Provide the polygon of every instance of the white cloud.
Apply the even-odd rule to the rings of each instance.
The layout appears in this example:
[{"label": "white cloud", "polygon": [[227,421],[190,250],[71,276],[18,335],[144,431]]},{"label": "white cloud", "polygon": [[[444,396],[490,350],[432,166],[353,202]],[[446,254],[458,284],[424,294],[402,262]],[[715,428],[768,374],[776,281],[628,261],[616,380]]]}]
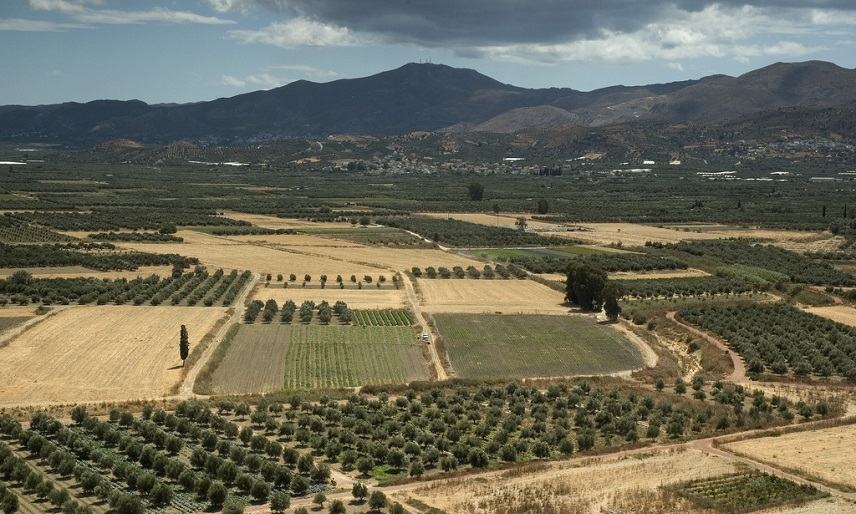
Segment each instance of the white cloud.
[{"label": "white cloud", "polygon": [[206,24],[210,25],[233,24],[233,21],[210,16],[206,16],[187,11],[180,11],[157,7],[147,10],[137,10],[129,11],[110,9],[96,9],[88,7],[88,5],[101,5],[101,0],[28,0],[32,9],[43,11],[60,12],[79,22],[98,24],[135,24],[151,22]]},{"label": "white cloud", "polygon": [[633,32],[601,31],[598,37],[554,44],[530,43],[478,47],[480,54],[496,59],[517,62],[554,63],[570,61],[640,62],[658,59],[668,61],[670,68],[679,65],[680,60],[703,57],[732,58],[745,62],[749,57],[768,55],[794,57],[806,55],[821,49],[790,40],[760,42],[774,35],[798,36],[811,28],[791,12],[786,16],[755,7],[726,8],[715,4],[696,12],[690,12],[674,9],[661,21],[649,24]]},{"label": "white cloud", "polygon": [[285,22],[274,23],[259,30],[234,30],[229,32],[230,37],[244,43],[258,43],[267,44],[284,48],[290,48],[302,46],[352,46],[369,42],[353,34],[348,28],[319,22],[303,18],[295,18]]},{"label": "white cloud", "polygon": [[61,32],[71,29],[86,28],[85,25],[70,23],[59,23],[50,21],[16,18],[0,18],[0,31],[40,32]]},{"label": "white cloud", "polygon": [[[339,75],[334,71],[321,69],[311,66],[300,64],[286,64],[282,65],[274,65],[266,67],[258,73],[245,76],[238,76],[227,74],[221,75],[221,84],[228,87],[241,88],[251,87],[256,88],[269,89],[282,86],[300,78],[329,79]],[[280,71],[289,72],[287,76],[279,75]]]},{"label": "white cloud", "polygon": [[668,68],[677,71],[684,71],[684,66],[679,62],[668,62],[666,65]]}]

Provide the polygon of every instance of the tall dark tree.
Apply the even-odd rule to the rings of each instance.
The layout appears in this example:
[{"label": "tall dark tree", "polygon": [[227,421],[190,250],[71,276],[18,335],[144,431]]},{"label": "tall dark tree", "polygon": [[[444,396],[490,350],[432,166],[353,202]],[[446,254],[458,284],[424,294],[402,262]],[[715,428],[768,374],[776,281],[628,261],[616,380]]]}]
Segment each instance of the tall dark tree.
[{"label": "tall dark tree", "polygon": [[475,201],[479,201],[483,199],[484,187],[481,183],[475,182],[468,184],[468,193],[471,200]]},{"label": "tall dark tree", "polygon": [[189,354],[189,339],[187,330],[185,325],[181,325],[180,332],[180,341],[179,345],[180,357],[182,361],[182,366],[184,366],[184,363],[187,358]]},{"label": "tall dark tree", "polygon": [[620,296],[620,292],[614,284],[607,284],[603,290],[603,300],[604,310],[608,320],[613,322],[617,321],[622,309],[618,303],[618,299]]},{"label": "tall dark tree", "polygon": [[571,263],[568,268],[566,286],[566,298],[570,303],[578,305],[584,310],[596,310],[603,302],[603,291],[607,281],[607,274],[602,270],[582,264]]},{"label": "tall dark tree", "polygon": [[544,214],[548,213],[549,209],[549,204],[547,200],[545,199],[540,199],[537,203],[536,209],[538,214]]}]

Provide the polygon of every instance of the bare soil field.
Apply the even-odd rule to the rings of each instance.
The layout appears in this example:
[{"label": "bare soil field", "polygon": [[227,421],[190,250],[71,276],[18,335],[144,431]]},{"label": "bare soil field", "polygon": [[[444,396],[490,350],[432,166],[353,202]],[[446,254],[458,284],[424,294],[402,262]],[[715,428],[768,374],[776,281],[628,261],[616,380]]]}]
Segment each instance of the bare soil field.
[{"label": "bare soil field", "polygon": [[66,266],[62,267],[26,268],[0,268],[0,278],[5,278],[10,276],[16,271],[23,269],[31,273],[34,278],[79,278],[92,277],[100,279],[118,279],[122,278],[133,279],[139,277],[147,277],[153,274],[161,276],[169,276],[172,270],[170,266],[145,266],[133,271],[100,271],[88,269],[80,266]]},{"label": "bare soil field", "polygon": [[856,442],[856,425],[846,425],[832,428],[788,434],[779,436],[745,440],[724,445],[726,449],[772,465],[783,469],[795,471],[808,477],[818,477],[827,482],[843,484],[856,490],[856,467],[853,463],[852,451]]},{"label": "bare soil field", "polygon": [[[342,258],[334,258],[294,251],[289,247],[239,241],[192,231],[179,231],[178,235],[185,238],[185,243],[144,244],[140,243],[120,243],[123,248],[156,253],[173,253],[196,257],[204,264],[214,269],[221,268],[225,270],[238,269],[242,270],[246,269],[266,273],[297,274],[301,276],[307,273],[314,276],[322,274],[332,275],[369,274],[374,275],[378,273],[378,268],[347,261]],[[340,249],[329,249],[333,255],[341,255],[345,253]]]},{"label": "bare soil field", "polygon": [[436,249],[406,249],[363,246],[359,245],[347,248],[345,251],[328,245],[327,247],[291,247],[290,249],[308,254],[326,257],[343,259],[353,263],[368,265],[399,271],[408,271],[413,267],[444,266],[450,268],[457,265],[465,268],[472,265],[480,269],[484,267],[484,262]]},{"label": "bare soil field", "polygon": [[379,289],[372,285],[366,286],[362,289],[340,289],[337,284],[329,283],[324,289],[316,288],[303,288],[298,284],[284,288],[280,286],[260,287],[251,298],[263,301],[274,298],[280,306],[287,300],[292,300],[299,306],[303,301],[310,300],[318,303],[324,299],[332,305],[338,300],[346,302],[351,309],[375,309],[400,308],[406,304],[404,289],[385,288]]},{"label": "bare soil field", "polygon": [[153,398],[165,395],[181,377],[181,362],[178,355],[178,336],[180,324],[186,324],[190,336],[191,350],[226,312],[223,308],[193,308],[122,306],[74,307],[58,313],[31,327],[0,350],[0,399],[0,404],[51,402],[70,402],[88,400],[120,400]]},{"label": "bare soil field", "polygon": [[425,311],[436,313],[494,313],[513,314],[517,313],[532,314],[565,314],[570,310],[564,304],[564,294],[530,280],[484,280],[462,279],[421,279],[417,281],[422,298],[422,304]]},{"label": "bare soil field", "polygon": [[560,513],[647,512],[701,513],[711,511],[697,508],[690,502],[661,491],[661,486],[682,481],[709,477],[736,471],[736,467],[723,459],[709,456],[697,450],[653,450],[648,454],[539,465],[534,463],[528,473],[514,470],[477,479],[463,478],[425,486],[405,494],[411,498],[449,514],[525,513],[546,512]]},{"label": "bare soil field", "polygon": [[856,309],[847,305],[831,305],[833,306],[813,307],[807,307],[802,310],[819,316],[827,318],[840,323],[852,326],[856,326]]},{"label": "bare soil field", "polygon": [[274,216],[229,211],[224,213],[224,217],[240,221],[245,221],[259,227],[274,229],[294,229],[314,227],[341,228],[352,227],[351,223],[343,222],[315,222],[293,218],[281,218]]}]

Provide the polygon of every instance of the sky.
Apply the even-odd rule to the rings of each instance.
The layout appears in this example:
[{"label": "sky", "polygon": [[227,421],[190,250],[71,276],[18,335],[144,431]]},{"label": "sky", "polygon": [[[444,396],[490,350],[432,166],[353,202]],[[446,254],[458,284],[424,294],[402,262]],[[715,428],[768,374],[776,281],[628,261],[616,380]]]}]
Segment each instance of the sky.
[{"label": "sky", "polygon": [[856,0],[669,0],[36,0],[0,0],[0,104],[41,104],[102,99],[137,99],[152,103],[204,101],[282,85],[300,78],[319,82],[366,76],[411,62],[431,62],[475,69],[503,82],[525,87],[567,87],[585,91],[616,84],[632,85],[676,81],[722,73],[734,76],[778,61],[826,60],[848,68],[856,68]]}]

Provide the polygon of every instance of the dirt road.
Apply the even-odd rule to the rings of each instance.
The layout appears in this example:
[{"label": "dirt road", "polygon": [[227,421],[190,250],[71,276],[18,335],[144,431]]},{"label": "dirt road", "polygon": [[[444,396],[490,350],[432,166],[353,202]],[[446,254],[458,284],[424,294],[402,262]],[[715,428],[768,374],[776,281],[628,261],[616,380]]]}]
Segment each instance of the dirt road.
[{"label": "dirt road", "polygon": [[667,318],[691,333],[702,338],[716,347],[721,350],[727,352],[732,361],[734,371],[725,379],[735,383],[744,383],[749,382],[746,372],[745,364],[739,354],[733,351],[720,339],[706,332],[684,322],[678,318],[676,312],[672,311],[666,314]]},{"label": "dirt road", "polygon": [[443,365],[442,361],[436,348],[436,335],[428,323],[423,313],[411,279],[406,273],[400,275],[405,286],[408,301],[415,318],[420,326],[423,334],[428,334],[430,339],[428,346],[429,352],[436,372],[437,380],[441,381],[448,379],[448,375]]}]

